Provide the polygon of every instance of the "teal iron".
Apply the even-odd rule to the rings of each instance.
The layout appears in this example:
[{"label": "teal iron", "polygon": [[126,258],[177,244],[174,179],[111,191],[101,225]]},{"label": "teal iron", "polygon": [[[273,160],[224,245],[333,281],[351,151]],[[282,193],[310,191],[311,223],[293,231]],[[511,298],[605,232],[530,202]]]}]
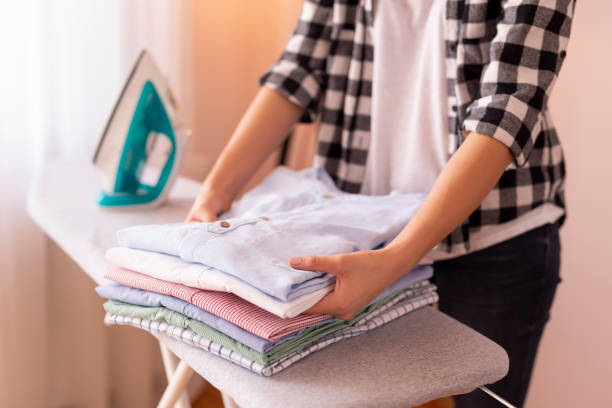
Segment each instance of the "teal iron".
[{"label": "teal iron", "polygon": [[[182,126],[175,100],[164,77],[159,70],[148,52],[143,49],[129,77],[111,114],[92,161],[102,174],[104,186],[98,198],[98,205],[105,207],[122,207],[160,204],[168,193],[179,171],[183,155],[190,132]],[[152,173],[157,181],[150,182],[146,179]]]}]

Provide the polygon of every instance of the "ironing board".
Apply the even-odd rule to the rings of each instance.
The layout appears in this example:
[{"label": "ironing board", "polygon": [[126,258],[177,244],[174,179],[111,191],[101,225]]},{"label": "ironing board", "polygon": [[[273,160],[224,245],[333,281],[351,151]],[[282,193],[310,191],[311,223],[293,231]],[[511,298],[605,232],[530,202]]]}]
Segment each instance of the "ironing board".
[{"label": "ironing board", "polygon": [[[169,384],[158,406],[170,407],[180,400],[189,379],[194,370],[221,391],[225,407],[309,407],[378,406],[382,407],[411,406],[446,396],[468,392],[503,378],[508,371],[508,357],[502,348],[478,333],[431,307],[424,307],[369,333],[334,344],[310,356],[273,377],[264,378],[213,355],[162,335],[158,335]],[[108,263],[104,257],[105,250],[115,244],[115,230],[131,225],[182,221],[200,187],[199,183],[183,178],[178,178],[167,204],[160,208],[136,210],[106,210],[97,206],[94,201],[99,188],[97,169],[87,163],[54,162],[47,165],[33,180],[28,201],[28,211],[41,228],[98,284],[106,283],[103,275]],[[177,365],[174,355],[180,359]]]}]

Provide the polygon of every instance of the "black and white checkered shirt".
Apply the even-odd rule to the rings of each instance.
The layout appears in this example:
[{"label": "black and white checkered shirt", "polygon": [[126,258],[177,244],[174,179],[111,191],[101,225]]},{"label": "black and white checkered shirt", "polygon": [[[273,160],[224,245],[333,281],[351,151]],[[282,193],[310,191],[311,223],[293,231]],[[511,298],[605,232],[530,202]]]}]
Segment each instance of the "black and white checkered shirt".
[{"label": "black and white checkered shirt", "polygon": [[[547,101],[566,54],[575,0],[447,0],[445,30],[449,128],[458,147],[462,140],[462,131],[471,131],[493,137],[508,146],[515,158],[498,183],[473,213],[440,244],[447,251],[467,252],[470,248],[470,232],[478,231],[481,226],[499,224],[510,221],[545,203],[552,203],[565,209],[563,186],[565,169],[562,149],[548,113]],[[326,169],[341,190],[359,194],[364,177],[370,137],[372,81],[373,75],[372,0],[305,0],[299,22],[281,57],[260,80],[261,84],[272,88],[306,109],[302,122],[311,122],[320,119],[316,164]]]}]

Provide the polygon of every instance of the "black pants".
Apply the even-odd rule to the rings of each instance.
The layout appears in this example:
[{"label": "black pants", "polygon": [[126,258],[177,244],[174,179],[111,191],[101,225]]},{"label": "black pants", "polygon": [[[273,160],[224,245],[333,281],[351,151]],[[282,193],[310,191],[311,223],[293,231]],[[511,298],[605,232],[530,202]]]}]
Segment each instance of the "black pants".
[{"label": "black pants", "polygon": [[[486,336],[503,347],[508,353],[510,362],[508,376],[489,387],[495,392],[518,407],[523,406],[526,395],[539,342],[545,325],[549,318],[549,313],[557,286],[559,282],[560,250],[558,227],[556,223],[540,227],[492,247],[450,260],[435,262],[433,282],[438,286],[440,310]],[[500,407],[502,405],[479,390],[455,397],[456,408]]]}]

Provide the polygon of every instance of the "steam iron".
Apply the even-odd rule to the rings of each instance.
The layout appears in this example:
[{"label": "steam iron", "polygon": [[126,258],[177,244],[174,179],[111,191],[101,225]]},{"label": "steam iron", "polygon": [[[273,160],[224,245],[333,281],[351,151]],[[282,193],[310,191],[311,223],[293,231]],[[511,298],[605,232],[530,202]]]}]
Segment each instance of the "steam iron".
[{"label": "steam iron", "polygon": [[153,206],[161,203],[169,191],[180,169],[183,155],[190,133],[182,124],[175,99],[172,94],[165,78],[158,69],[149,53],[143,49],[131,73],[110,116],[93,158],[94,165],[99,169],[103,179],[103,189],[98,198],[98,204],[103,207],[119,207],[148,205]]}]

